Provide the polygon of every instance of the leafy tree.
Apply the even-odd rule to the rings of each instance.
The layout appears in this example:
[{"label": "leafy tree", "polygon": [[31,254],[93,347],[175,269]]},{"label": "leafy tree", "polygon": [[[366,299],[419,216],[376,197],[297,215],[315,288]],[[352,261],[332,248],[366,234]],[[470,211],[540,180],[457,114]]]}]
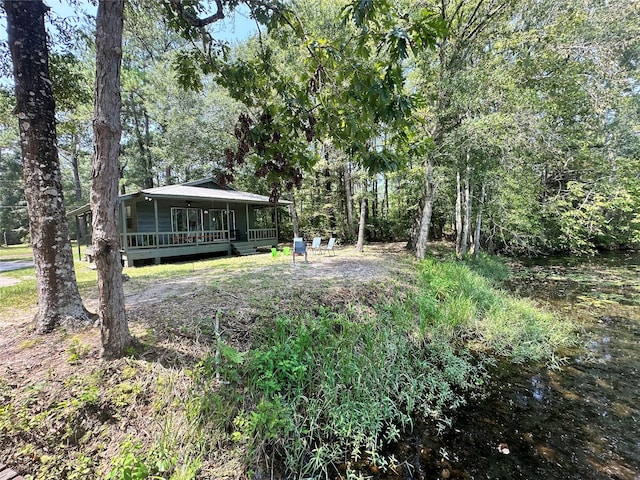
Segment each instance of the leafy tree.
[{"label": "leafy tree", "polygon": [[634,178],[625,167],[629,159],[621,151],[615,138],[626,137],[637,144],[637,135],[628,135],[630,124],[619,120],[626,117],[625,103],[638,96],[629,82],[637,67],[630,59],[637,58],[638,24],[630,21],[634,6],[629,2],[619,2],[614,6],[591,2],[586,4],[544,3],[526,4],[527,13],[515,27],[514,34],[508,44],[510,56],[519,60],[512,71],[522,86],[518,107],[523,113],[527,107],[532,114],[522,122],[523,137],[529,140],[522,150],[532,168],[532,181],[539,184],[539,204],[534,216],[538,218],[540,229],[534,232],[538,242],[531,246],[536,249],[589,253],[598,248],[609,248],[622,245],[632,237],[618,233],[634,231],[633,218],[638,206],[632,201]]},{"label": "leafy tree", "polygon": [[23,169],[21,156],[14,152],[10,151],[7,153],[3,153],[0,159],[0,244],[5,243],[12,244],[21,243],[27,235],[29,230],[29,226],[28,217],[26,213],[26,202],[24,192],[22,185],[22,173]]},{"label": "leafy tree", "polygon": [[22,178],[22,159],[20,154],[19,137],[13,113],[15,106],[14,96],[8,91],[0,88],[0,243],[20,243],[27,236],[29,228]]},{"label": "leafy tree", "polygon": [[55,105],[49,74],[48,54],[44,17],[47,7],[40,1],[5,0],[2,5],[7,15],[8,39],[13,61],[17,116],[19,121],[20,141],[23,159],[24,185],[30,223],[30,234],[33,251],[39,302],[38,311],[34,320],[37,332],[48,332],[61,323],[72,325],[89,321],[90,316],[83,306],[75,280],[75,274],[63,196],[60,169],[58,161],[56,143]]},{"label": "leafy tree", "polygon": [[427,107],[424,112],[424,118],[429,137],[433,139],[433,147],[425,157],[425,168],[423,206],[416,228],[410,243],[415,249],[417,258],[423,259],[426,253],[435,199],[434,171],[436,160],[444,154],[443,149],[445,135],[456,129],[460,124],[465,111],[456,100],[456,94],[462,85],[460,80],[466,70],[485,50],[489,38],[509,12],[513,2],[509,0],[475,1],[454,0],[435,3],[431,6],[446,27],[445,33],[437,43],[435,54],[427,51],[418,64],[421,72],[422,87],[426,93]]},{"label": "leafy tree", "polygon": [[[184,51],[176,60],[184,85],[200,87],[197,72],[212,73],[216,82],[228,88],[232,97],[246,105],[249,111],[241,113],[235,133],[240,143],[235,151],[227,150],[227,180],[232,180],[234,168],[249,160],[257,174],[267,179],[272,185],[272,197],[278,196],[282,188],[290,189],[301,184],[302,172],[310,170],[318,159],[307,144],[314,139],[329,140],[371,171],[388,168],[396,164],[394,158],[371,149],[372,141],[386,125],[394,125],[393,132],[404,120],[416,99],[403,91],[404,77],[402,64],[412,48],[422,48],[434,42],[438,22],[420,8],[420,15],[401,15],[392,2],[358,3],[345,5],[347,13],[340,28],[329,20],[338,18],[339,3],[324,2],[321,6],[298,4],[295,14],[278,3],[246,2],[254,18],[265,21],[269,28],[269,37],[260,35],[255,41],[254,54],[227,61],[225,50],[205,35],[203,48]],[[170,19],[186,39],[202,39],[202,28],[216,16],[200,19],[196,16],[197,11],[178,2],[170,2]],[[256,156],[246,157],[250,151],[256,151]]]},{"label": "leafy tree", "polygon": [[54,96],[56,100],[59,154],[63,171],[63,185],[65,178],[65,168],[71,172],[71,188],[65,188],[67,204],[78,206],[88,202],[88,193],[85,186],[88,182],[88,169],[90,145],[90,127],[91,117],[90,110],[92,103],[91,86],[90,82],[93,76],[90,72],[87,64],[74,54],[69,52],[63,54],[55,53],[51,54],[52,77]]}]

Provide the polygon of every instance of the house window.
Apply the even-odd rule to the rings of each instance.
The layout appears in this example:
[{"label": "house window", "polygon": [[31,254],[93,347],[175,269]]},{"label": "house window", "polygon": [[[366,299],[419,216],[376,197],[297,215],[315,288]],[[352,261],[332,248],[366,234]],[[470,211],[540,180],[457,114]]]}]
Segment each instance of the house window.
[{"label": "house window", "polygon": [[198,208],[186,208],[174,207],[171,209],[172,227],[172,232],[201,232],[203,229],[203,216],[202,209]]}]

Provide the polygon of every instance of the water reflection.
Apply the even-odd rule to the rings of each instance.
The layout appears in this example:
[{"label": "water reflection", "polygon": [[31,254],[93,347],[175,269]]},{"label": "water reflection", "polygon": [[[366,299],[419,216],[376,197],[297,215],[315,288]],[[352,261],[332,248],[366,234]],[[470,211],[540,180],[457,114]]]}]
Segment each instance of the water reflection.
[{"label": "water reflection", "polygon": [[638,404],[640,356],[640,256],[636,254],[621,254],[586,260],[549,258],[537,263],[529,261],[514,265],[521,270],[510,286],[519,293],[544,302],[545,306],[563,315],[570,315],[583,327],[584,346],[566,354],[567,362],[557,371],[542,366],[516,366],[504,363],[497,368],[488,397],[458,413],[450,430],[439,438],[417,432],[397,448],[396,457],[405,462],[402,472],[372,477],[390,479],[495,479],[640,480],[640,413]]}]

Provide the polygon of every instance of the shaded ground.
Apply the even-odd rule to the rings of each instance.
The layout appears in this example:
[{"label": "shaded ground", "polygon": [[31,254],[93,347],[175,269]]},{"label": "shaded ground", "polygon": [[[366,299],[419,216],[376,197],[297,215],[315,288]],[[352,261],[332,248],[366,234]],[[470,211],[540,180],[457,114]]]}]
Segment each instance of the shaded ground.
[{"label": "shaded ground", "polygon": [[[392,282],[403,281],[411,289],[406,267],[413,262],[404,250],[404,243],[367,246],[363,255],[345,247],[334,256],[309,254],[309,263],[282,257],[272,258],[270,254],[234,259],[230,268],[215,268],[216,262],[194,263],[190,274],[157,279],[153,275],[137,278],[134,272],[125,284],[125,300],[132,333],[143,342],[144,348],[134,357],[107,363],[99,359],[100,341],[97,327],[78,332],[57,331],[47,336],[33,336],[30,322],[36,308],[5,312],[0,320],[0,401],[9,409],[0,413],[0,441],[1,461],[24,473],[34,473],[36,478],[65,478],[69,473],[80,471],[85,463],[104,473],[122,443],[133,437],[143,445],[158,442],[164,416],[170,411],[180,412],[180,399],[187,395],[189,382],[185,372],[211,351],[215,336],[212,318],[219,317],[221,337],[240,350],[249,348],[256,323],[292,310],[308,311],[310,305],[353,304],[364,310],[383,295]],[[238,478],[242,470],[237,452],[218,451],[207,458],[200,478]],[[96,311],[96,287],[81,291],[89,311]],[[27,422],[23,425],[2,425],[4,412],[9,423]]]}]

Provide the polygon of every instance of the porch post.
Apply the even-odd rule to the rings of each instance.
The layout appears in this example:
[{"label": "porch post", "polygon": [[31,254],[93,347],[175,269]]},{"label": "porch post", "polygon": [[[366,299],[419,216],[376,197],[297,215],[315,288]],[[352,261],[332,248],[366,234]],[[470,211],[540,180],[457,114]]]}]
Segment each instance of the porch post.
[{"label": "porch post", "polygon": [[227,201],[226,206],[226,217],[227,221],[228,249],[228,256],[231,256],[232,252],[231,242],[230,213],[229,204]]},{"label": "porch post", "polygon": [[[159,231],[158,210],[157,199],[154,198],[154,215],[155,227],[156,241]],[[156,245],[157,247],[157,242]]]},{"label": "porch post", "polygon": [[249,207],[248,203],[244,206],[246,206],[246,223],[247,227],[246,229],[247,241],[249,241],[250,240],[249,235],[250,224],[249,215]]},{"label": "porch post", "polygon": [[[126,255],[128,250],[127,247],[127,241],[126,233],[127,235],[126,214],[126,209],[125,200],[120,201],[121,219],[121,228],[122,226],[121,233],[122,231],[121,238],[121,246],[120,244],[121,252],[123,249]],[[128,257],[123,266],[127,267],[129,266]],[[121,262],[122,260],[122,252],[121,254]]]},{"label": "porch post", "polygon": [[121,240],[121,249],[127,250],[126,236],[127,232],[126,211],[125,201],[124,200],[120,202],[121,220],[121,233],[122,231]]},{"label": "porch post", "polygon": [[77,234],[78,254],[78,260],[82,260],[81,255],[81,243],[80,224],[80,218],[77,214],[76,217],[76,222]]},{"label": "porch post", "polygon": [[159,254],[159,236],[158,207],[158,203],[155,197],[153,201],[154,203],[155,237],[155,247],[158,252],[158,255],[155,257],[154,262],[158,266],[161,262],[161,258]]}]

